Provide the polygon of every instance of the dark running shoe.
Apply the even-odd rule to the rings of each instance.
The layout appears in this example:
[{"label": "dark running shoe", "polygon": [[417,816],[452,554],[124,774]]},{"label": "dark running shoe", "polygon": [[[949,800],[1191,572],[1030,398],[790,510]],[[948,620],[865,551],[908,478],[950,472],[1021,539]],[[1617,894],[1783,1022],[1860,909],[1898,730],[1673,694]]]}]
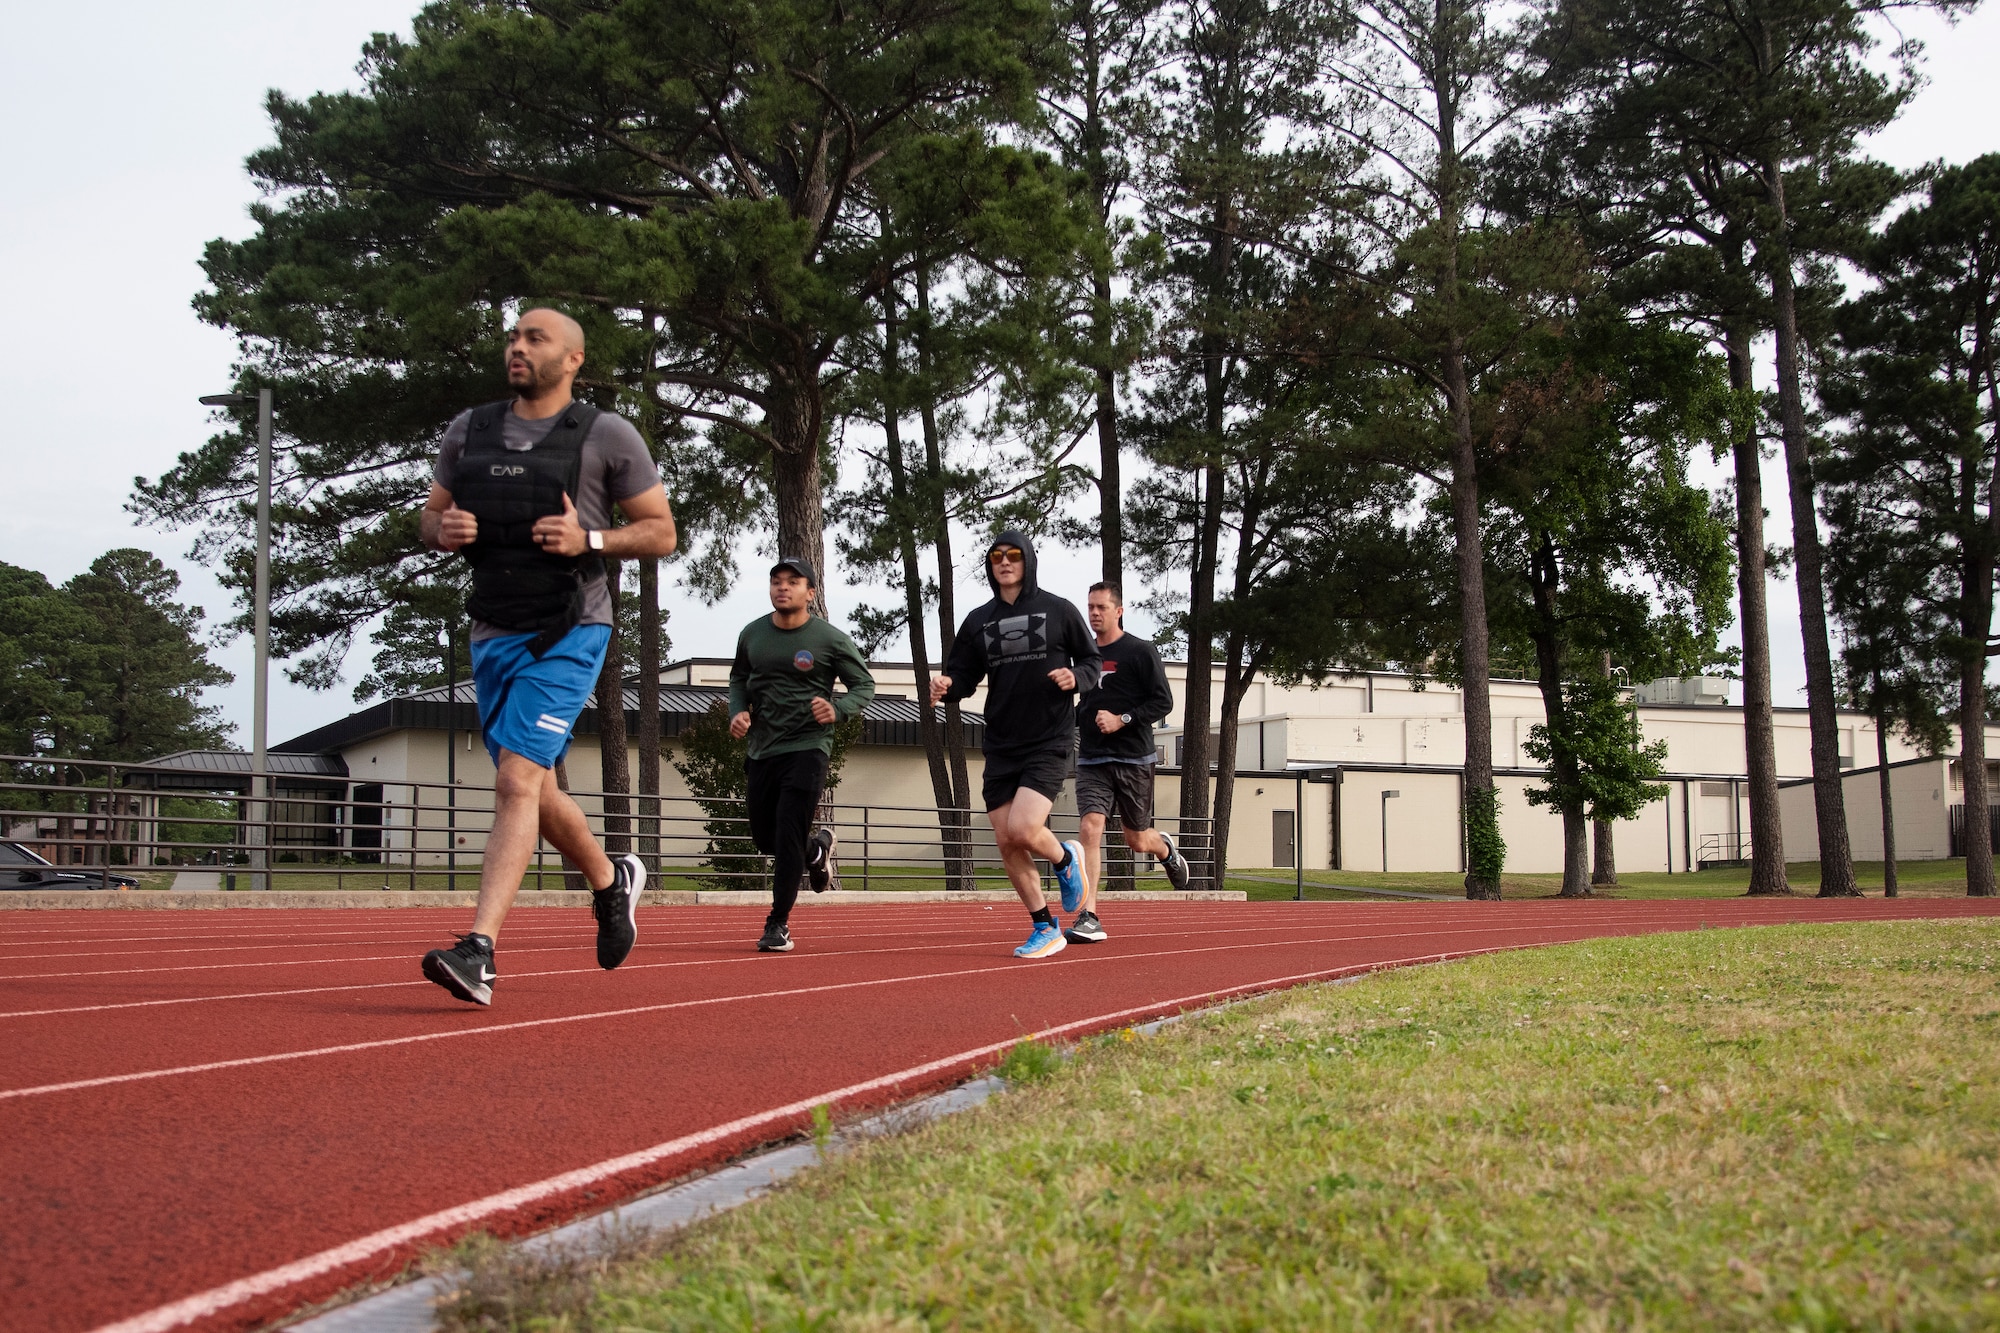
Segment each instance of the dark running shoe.
[{"label": "dark running shoe", "polygon": [[637,856],[625,852],[613,858],[614,884],[605,889],[593,892],[592,910],[598,924],[597,945],[597,962],[606,970],[615,969],[628,957],[636,941],[636,912],[646,879],[646,868]]},{"label": "dark running shoe", "polygon": [[808,884],[814,893],[825,892],[831,885],[831,872],[832,856],[837,843],[837,836],[832,828],[823,826],[809,838],[807,865]]},{"label": "dark running shoe", "polygon": [[458,937],[453,948],[432,950],[422,960],[422,971],[426,978],[446,989],[458,999],[483,1006],[491,1005],[492,983],[498,977],[494,964],[492,939],[482,934],[469,933]]},{"label": "dark running shoe", "polygon": [[767,926],[757,945],[759,952],[788,952],[793,950],[794,944],[787,925],[780,924]]},{"label": "dark running shoe", "polygon": [[1188,864],[1173,839],[1162,833],[1160,835],[1167,848],[1167,855],[1156,859],[1175,890],[1185,890],[1189,887],[1190,875]]},{"label": "dark running shoe", "polygon": [[1063,932],[1066,939],[1073,943],[1091,943],[1100,942],[1109,937],[1096,914],[1091,911],[1084,911],[1076,916],[1071,926]]}]

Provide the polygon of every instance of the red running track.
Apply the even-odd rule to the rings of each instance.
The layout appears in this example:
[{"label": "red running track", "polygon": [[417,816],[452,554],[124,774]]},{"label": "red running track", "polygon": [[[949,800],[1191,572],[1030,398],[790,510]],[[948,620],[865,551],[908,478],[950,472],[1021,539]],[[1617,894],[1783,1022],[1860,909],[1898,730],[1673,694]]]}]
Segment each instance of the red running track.
[{"label": "red running track", "polygon": [[417,957],[463,924],[462,913],[421,911],[13,912],[0,921],[0,1302],[8,1329],[239,1329],[257,1326],[360,1281],[394,1275],[415,1255],[473,1230],[528,1233],[799,1131],[819,1103],[857,1110],[956,1082],[1027,1032],[1064,1036],[1117,1027],[1225,997],[1377,968],[1531,945],[1706,926],[2000,914],[1992,901],[1880,900],[1461,904],[1109,904],[1110,942],[1030,963],[1009,956],[1024,930],[1020,911],[973,904],[807,908],[796,917],[800,949],[787,956],[752,952],[761,914],[745,908],[645,908],[637,951],[615,974],[596,969],[587,913],[521,910],[502,941],[494,1008],[460,1006],[416,975]]}]

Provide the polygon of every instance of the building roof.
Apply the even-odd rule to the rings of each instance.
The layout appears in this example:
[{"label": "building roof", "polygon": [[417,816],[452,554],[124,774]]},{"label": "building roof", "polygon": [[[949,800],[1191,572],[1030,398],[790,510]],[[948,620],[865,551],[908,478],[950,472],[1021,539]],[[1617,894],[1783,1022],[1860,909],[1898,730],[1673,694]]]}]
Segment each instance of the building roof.
[{"label": "building roof", "polygon": [[[450,689],[441,685],[370,705],[337,721],[278,744],[272,749],[297,756],[330,756],[370,738],[400,730],[459,730],[477,733],[479,725],[473,682],[465,681]],[[920,714],[913,699],[879,693],[864,709],[862,744],[921,746]],[[726,705],[727,689],[719,686],[660,685],[661,737],[669,740],[718,705]],[[631,677],[622,692],[628,737],[637,732],[640,685]],[[597,735],[600,729],[594,692],[575,725],[577,735]],[[964,710],[966,744],[976,749],[983,739],[983,716]]]},{"label": "building roof", "polygon": [[[249,752],[229,750],[185,750],[120,769],[123,785],[164,790],[248,790],[253,758]],[[294,787],[344,781],[347,776],[346,762],[337,754],[282,752],[274,750],[267,753],[266,768],[280,786]]]}]

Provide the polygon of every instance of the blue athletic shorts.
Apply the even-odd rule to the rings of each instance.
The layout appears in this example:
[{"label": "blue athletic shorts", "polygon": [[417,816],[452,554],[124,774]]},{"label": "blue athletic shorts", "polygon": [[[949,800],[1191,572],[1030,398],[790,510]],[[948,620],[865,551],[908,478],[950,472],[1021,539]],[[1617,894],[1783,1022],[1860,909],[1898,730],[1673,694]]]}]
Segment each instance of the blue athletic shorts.
[{"label": "blue athletic shorts", "polygon": [[597,683],[610,638],[609,625],[577,625],[538,660],[527,649],[535,634],[527,633],[475,641],[471,646],[473,674],[485,746],[497,767],[502,748],[550,769],[566,754],[576,720]]}]

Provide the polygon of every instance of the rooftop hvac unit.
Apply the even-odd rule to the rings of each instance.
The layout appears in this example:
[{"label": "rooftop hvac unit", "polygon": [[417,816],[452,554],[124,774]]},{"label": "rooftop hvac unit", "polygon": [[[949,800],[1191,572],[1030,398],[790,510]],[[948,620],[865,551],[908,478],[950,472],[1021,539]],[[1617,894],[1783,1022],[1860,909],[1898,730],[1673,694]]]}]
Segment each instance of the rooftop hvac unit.
[{"label": "rooftop hvac unit", "polygon": [[1661,678],[1639,686],[1635,690],[1635,701],[1642,704],[1666,704],[1719,706],[1728,704],[1729,682],[1726,678],[1702,676]]}]

